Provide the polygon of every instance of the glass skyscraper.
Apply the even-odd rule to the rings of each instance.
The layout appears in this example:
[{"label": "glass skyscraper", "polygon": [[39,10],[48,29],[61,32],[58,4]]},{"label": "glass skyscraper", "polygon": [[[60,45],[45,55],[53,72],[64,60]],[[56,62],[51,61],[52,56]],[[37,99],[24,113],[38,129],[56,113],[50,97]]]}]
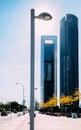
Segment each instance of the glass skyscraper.
[{"label": "glass skyscraper", "polygon": [[79,88],[79,81],[78,81],[79,79],[78,74],[79,76],[78,71],[78,19],[75,15],[69,14],[68,14],[62,18],[60,22],[60,93],[61,97],[63,95],[73,95],[74,91]]},{"label": "glass skyscraper", "polygon": [[49,100],[49,98],[53,96],[53,94],[57,95],[57,37],[55,36],[41,36],[41,102],[45,102]]}]

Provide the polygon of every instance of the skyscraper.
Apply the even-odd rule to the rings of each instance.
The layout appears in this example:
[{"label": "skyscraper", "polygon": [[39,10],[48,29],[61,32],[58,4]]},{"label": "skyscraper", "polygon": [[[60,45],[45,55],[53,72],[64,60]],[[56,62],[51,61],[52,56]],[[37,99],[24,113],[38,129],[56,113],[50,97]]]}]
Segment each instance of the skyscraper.
[{"label": "skyscraper", "polygon": [[78,74],[79,76],[78,71],[78,19],[75,15],[69,14],[68,14],[62,18],[60,22],[60,94],[62,97],[62,94],[67,95],[73,95],[74,91],[79,88],[79,81],[78,81],[79,79]]},{"label": "skyscraper", "polygon": [[53,96],[53,94],[57,95],[57,37],[55,36],[42,36],[41,39],[41,101],[43,102],[47,102],[45,101],[49,100],[49,98]]}]

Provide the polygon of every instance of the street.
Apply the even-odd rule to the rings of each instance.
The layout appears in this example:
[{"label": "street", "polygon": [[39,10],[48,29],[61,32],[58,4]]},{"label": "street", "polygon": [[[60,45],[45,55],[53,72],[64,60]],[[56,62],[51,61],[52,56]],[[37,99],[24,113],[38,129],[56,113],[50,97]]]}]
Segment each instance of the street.
[{"label": "street", "polygon": [[[36,117],[34,119],[34,130],[81,130],[81,118],[69,118],[61,116],[51,116],[43,114],[36,113]],[[27,113],[27,114],[19,116],[15,115],[12,115],[10,119],[10,115],[7,117],[0,117],[0,130],[30,130],[30,123],[29,118],[30,120],[29,115],[29,113]]]}]

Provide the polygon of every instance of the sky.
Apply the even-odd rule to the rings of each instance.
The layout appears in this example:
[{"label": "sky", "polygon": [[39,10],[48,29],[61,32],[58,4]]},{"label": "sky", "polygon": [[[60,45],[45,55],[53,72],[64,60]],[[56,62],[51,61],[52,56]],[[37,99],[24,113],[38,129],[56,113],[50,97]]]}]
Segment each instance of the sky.
[{"label": "sky", "polygon": [[[61,18],[67,14],[68,13],[73,14],[77,16],[79,20],[79,71],[79,87],[81,91],[81,67],[80,69],[81,63],[81,43],[81,15],[81,0],[28,0],[0,0],[0,101],[3,102],[8,101],[12,101],[16,100],[20,103],[22,102],[23,94],[23,89],[21,83],[22,85],[23,83],[25,94],[26,104],[29,105],[30,99],[30,32],[30,26],[31,18],[30,20],[31,10],[32,8],[35,9],[35,14],[36,16],[43,12],[48,12],[52,15],[53,19],[49,21],[47,21],[35,20],[35,87],[37,88],[35,91],[35,99],[39,101],[40,101],[40,61],[41,53],[40,55],[41,43],[41,35],[50,35],[57,36],[58,38],[58,51],[59,49],[59,32],[60,22]],[[59,70],[58,72],[58,88],[59,86]],[[59,67],[59,58],[58,59],[58,69]],[[58,57],[59,57],[59,53],[58,52]],[[20,84],[16,84],[16,83],[20,83]]]}]

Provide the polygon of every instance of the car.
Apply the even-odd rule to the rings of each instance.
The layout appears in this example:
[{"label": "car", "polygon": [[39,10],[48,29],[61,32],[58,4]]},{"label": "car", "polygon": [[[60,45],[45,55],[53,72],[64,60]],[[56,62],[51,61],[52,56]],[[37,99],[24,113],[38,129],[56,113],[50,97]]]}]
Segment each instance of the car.
[{"label": "car", "polygon": [[36,113],[34,113],[34,117],[36,117]]},{"label": "car", "polygon": [[11,114],[11,111],[6,111],[6,113]]},{"label": "car", "polygon": [[2,113],[1,111],[1,116],[7,116],[9,114],[5,111],[3,111]]}]

